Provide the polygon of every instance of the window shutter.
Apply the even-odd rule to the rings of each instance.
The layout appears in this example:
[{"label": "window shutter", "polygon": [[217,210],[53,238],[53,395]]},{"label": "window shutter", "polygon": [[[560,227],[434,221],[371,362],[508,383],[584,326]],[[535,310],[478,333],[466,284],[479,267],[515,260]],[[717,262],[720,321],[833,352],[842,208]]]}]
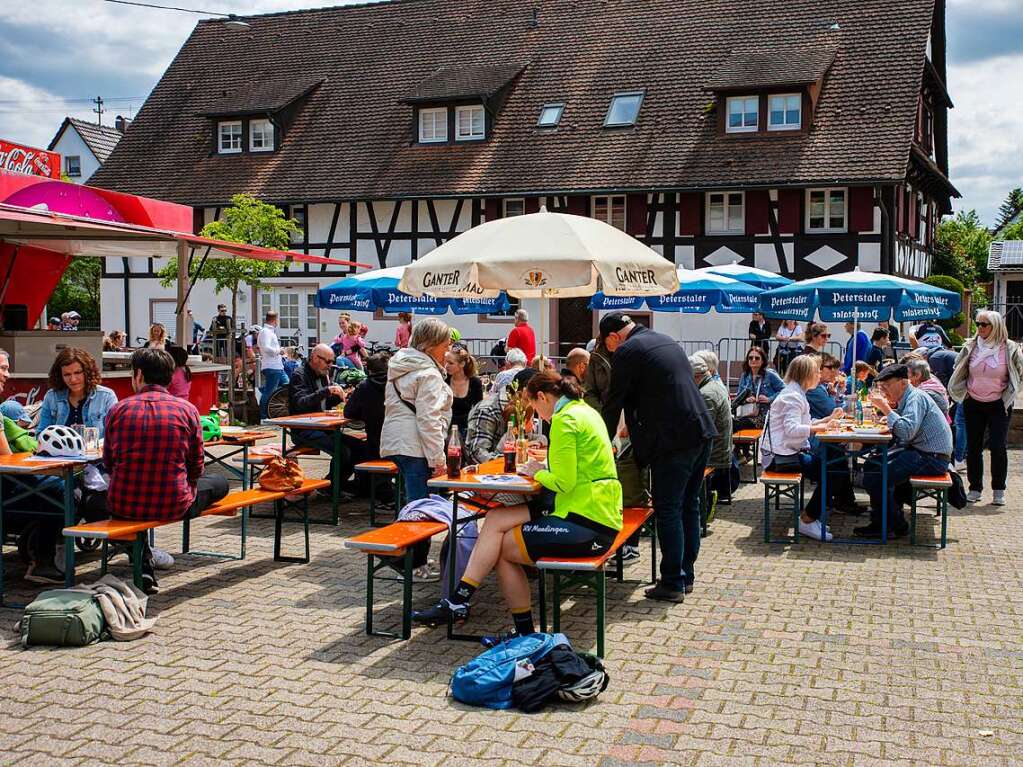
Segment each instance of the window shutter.
[{"label": "window shutter", "polygon": [[487,221],[492,221],[501,217],[501,200],[493,198],[488,198],[485,202],[485,215]]},{"label": "window shutter", "polygon": [[856,187],[850,189],[849,228],[851,232],[861,232],[872,231],[874,224],[874,208],[873,189],[869,187]]},{"label": "window shutter", "polygon": [[781,189],[778,194],[778,225],[780,234],[795,234],[801,231],[801,212],[804,193],[802,190],[790,189]]},{"label": "window shutter", "polygon": [[530,214],[539,212],[540,205],[539,202],[539,198],[535,197],[527,197],[525,200],[525,213]]},{"label": "window shutter", "polygon": [[908,233],[912,239],[916,239],[919,234],[919,213],[916,194],[911,192],[909,198],[907,207],[909,219]]},{"label": "window shutter", "polygon": [[768,190],[752,190],[745,193],[745,226],[747,235],[765,234],[769,233],[769,223],[768,219],[770,200]]},{"label": "window shutter", "polygon": [[567,205],[566,212],[570,214],[584,216],[589,216],[589,197],[580,195],[572,195],[567,198]]},{"label": "window shutter", "polygon": [[631,235],[637,237],[641,237],[645,236],[647,227],[647,200],[645,192],[644,194],[631,194],[627,196],[626,206],[626,231]]},{"label": "window shutter", "polygon": [[681,193],[679,197],[679,210],[680,216],[679,231],[682,236],[697,236],[701,234],[702,203],[702,196],[698,193]]}]

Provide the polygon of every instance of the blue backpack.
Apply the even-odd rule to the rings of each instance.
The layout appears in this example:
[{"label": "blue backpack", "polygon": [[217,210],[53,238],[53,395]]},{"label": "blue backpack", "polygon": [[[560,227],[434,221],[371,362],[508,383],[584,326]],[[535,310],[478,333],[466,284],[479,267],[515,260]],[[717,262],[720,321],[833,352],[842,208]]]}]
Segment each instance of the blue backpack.
[{"label": "blue backpack", "polygon": [[508,709],[513,707],[512,696],[513,683],[532,674],[533,665],[559,644],[570,644],[564,634],[537,633],[525,636],[516,636],[484,652],[455,671],[450,686],[453,697],[463,703],[495,709]]}]

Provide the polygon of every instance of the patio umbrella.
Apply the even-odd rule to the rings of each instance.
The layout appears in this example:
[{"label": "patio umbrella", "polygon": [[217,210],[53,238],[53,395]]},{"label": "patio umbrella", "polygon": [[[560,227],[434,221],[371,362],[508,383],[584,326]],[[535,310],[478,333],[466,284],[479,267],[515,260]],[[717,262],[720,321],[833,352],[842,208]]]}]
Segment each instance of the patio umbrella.
[{"label": "patio umbrella", "polygon": [[719,275],[734,279],[764,290],[769,290],[791,284],[793,280],[777,273],[749,266],[742,265],[735,260],[731,263],[719,266],[706,267],[695,271]]},{"label": "patio umbrella", "polygon": [[[427,294],[439,297],[463,296],[470,292],[483,296],[492,296],[503,290],[518,298],[551,298],[592,296],[600,290],[615,296],[649,296],[673,293],[678,289],[678,278],[673,264],[630,235],[597,219],[547,211],[542,207],[540,212],[486,222],[455,237],[408,266],[400,283],[400,289],[413,295]],[[544,350],[544,317],[541,311],[541,354]]]},{"label": "patio umbrella", "polygon": [[640,309],[644,300],[650,310],[659,312],[706,313],[713,309],[721,313],[747,313],[759,310],[759,297],[763,291],[749,284],[711,273],[707,270],[690,270],[679,267],[677,271],[679,282],[679,290],[669,295],[646,297],[627,297],[607,296],[602,293],[596,293],[590,303],[590,309]]},{"label": "patio umbrella", "polygon": [[510,305],[506,295],[500,294],[494,297],[480,297],[453,299],[449,298],[440,299],[429,296],[412,296],[399,290],[398,286],[406,266],[397,266],[362,273],[348,277],[320,289],[317,293],[317,306],[321,308],[354,311],[372,311],[378,308],[388,312],[406,311],[423,315],[440,315],[452,310],[455,314],[492,313],[506,311]]}]

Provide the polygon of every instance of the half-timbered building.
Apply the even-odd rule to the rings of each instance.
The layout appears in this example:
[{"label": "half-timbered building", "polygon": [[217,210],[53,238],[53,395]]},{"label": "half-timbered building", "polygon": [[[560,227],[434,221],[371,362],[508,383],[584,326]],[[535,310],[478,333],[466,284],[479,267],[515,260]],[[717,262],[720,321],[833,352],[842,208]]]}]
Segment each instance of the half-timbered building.
[{"label": "half-timbered building", "polygon": [[[957,193],[948,178],[944,0],[777,0],[761,3],[706,0],[394,0],[380,3],[247,17],[244,31],[219,19],[199,22],[93,184],[193,205],[196,228],[215,218],[234,193],[245,192],[280,206],[303,225],[294,247],[310,253],[382,266],[405,264],[479,222],[548,208],[601,218],[639,238],[679,265],[698,267],[737,260],[801,279],[854,268],[923,277],[928,273],[935,225]],[[347,274],[344,268],[294,266],[268,291],[246,296],[247,321],[273,306],[305,342],[333,334],[335,313],[315,309],[314,290]],[[173,296],[153,276],[160,265],[145,261],[108,269],[103,281],[104,326],[128,326],[132,335],[173,307]],[[563,343],[588,339],[595,321],[584,300],[555,301],[550,327]],[[726,336],[737,320],[659,316],[659,325],[697,337]],[[504,316],[458,319],[467,335],[496,337],[506,333]],[[201,285],[193,293],[197,318],[211,313],[216,299]]]}]

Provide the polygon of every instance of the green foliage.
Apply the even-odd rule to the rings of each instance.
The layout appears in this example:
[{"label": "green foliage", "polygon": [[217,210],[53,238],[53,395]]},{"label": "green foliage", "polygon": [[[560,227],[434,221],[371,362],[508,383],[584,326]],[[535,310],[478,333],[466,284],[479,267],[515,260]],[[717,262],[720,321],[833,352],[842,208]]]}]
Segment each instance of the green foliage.
[{"label": "green foliage", "polygon": [[80,327],[84,329],[100,329],[100,280],[102,272],[102,262],[100,258],[73,257],[48,302],[47,311],[49,316],[57,315],[74,310],[81,315]]},{"label": "green foliage", "polygon": [[[962,300],[965,289],[963,282],[953,277],[947,275],[933,274],[925,280],[926,283],[944,290],[958,293]],[[950,319],[937,322],[947,330],[952,330],[959,327],[963,322],[965,318],[964,313],[961,311]]]},{"label": "green foliage", "polygon": [[993,278],[987,269],[988,248],[992,240],[990,233],[982,224],[976,211],[972,210],[967,212],[961,212],[954,218],[944,220],[939,224],[936,235],[935,259],[932,270],[936,273],[955,277],[974,293],[975,302],[982,299],[977,283],[988,282]]},{"label": "green foliage", "polygon": [[1003,240],[1023,240],[1023,218],[1021,220],[1007,227],[1000,235],[998,239]]},{"label": "green foliage", "polygon": [[[279,208],[262,202],[249,195],[240,194],[231,198],[232,205],[224,211],[221,219],[207,224],[199,234],[206,237],[282,250],[288,248],[292,234],[301,231],[295,219],[286,219]],[[283,271],[284,263],[249,259],[207,259],[200,275],[195,275],[201,260],[201,252],[192,259],[190,279],[212,279],[216,292],[230,291],[232,295],[232,316],[236,316],[236,295],[240,286],[263,287],[265,279],[277,276]],[[169,286],[177,280],[177,259],[171,259],[159,274],[162,285]]]},{"label": "green foliage", "polygon": [[[1023,189],[1018,187],[1010,191],[999,210],[998,217],[994,227],[996,230],[1006,226],[1011,220],[1023,210]],[[1006,237],[1006,239],[1015,239],[1017,238]]]}]

